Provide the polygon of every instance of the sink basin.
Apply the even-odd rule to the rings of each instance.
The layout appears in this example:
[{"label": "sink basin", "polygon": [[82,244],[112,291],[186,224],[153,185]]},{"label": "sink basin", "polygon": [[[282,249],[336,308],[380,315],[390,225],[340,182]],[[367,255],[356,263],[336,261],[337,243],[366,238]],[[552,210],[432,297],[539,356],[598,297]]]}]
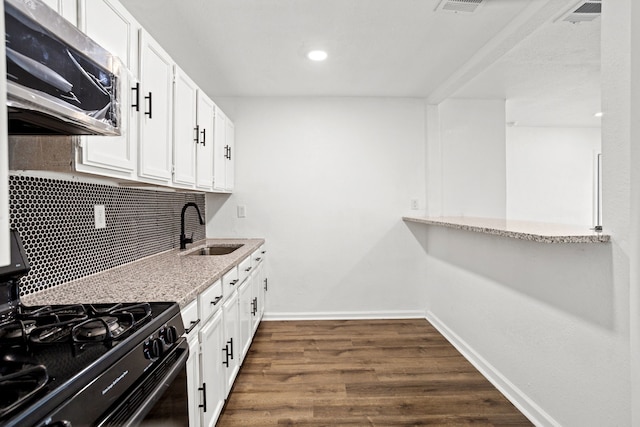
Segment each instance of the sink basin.
[{"label": "sink basin", "polygon": [[244,245],[229,245],[223,246],[217,245],[207,246],[208,247],[201,248],[188,254],[189,255],[209,256],[216,255],[226,255],[231,253],[243,246]]}]

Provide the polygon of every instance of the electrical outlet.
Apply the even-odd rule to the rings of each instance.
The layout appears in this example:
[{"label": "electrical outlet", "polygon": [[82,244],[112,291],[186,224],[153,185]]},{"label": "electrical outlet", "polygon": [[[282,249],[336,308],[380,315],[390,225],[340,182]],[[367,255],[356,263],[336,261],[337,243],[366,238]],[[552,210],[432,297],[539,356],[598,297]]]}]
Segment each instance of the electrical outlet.
[{"label": "electrical outlet", "polygon": [[415,198],[413,200],[412,198],[410,202],[411,208],[411,210],[418,210],[419,208],[419,200]]},{"label": "electrical outlet", "polygon": [[106,221],[105,206],[103,205],[94,205],[94,212],[95,228],[98,229],[106,228]]},{"label": "electrical outlet", "polygon": [[245,218],[246,216],[246,206],[242,205],[238,205],[237,208],[237,217],[240,218]]}]

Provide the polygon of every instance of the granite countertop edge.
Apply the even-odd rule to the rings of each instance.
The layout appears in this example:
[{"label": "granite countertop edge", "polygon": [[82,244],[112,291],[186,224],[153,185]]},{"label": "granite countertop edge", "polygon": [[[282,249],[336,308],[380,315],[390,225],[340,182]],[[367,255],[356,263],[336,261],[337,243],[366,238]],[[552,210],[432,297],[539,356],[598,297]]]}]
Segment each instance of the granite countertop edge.
[{"label": "granite countertop edge", "polygon": [[[244,239],[231,239],[211,238],[198,241],[188,246],[186,250],[173,249],[153,255],[88,276],[65,283],[37,292],[22,296],[21,301],[25,306],[34,305],[92,303],[149,302],[160,301],[175,301],[183,308],[196,298],[198,294],[205,290],[218,279],[249,256],[266,241],[260,238]],[[194,256],[188,254],[210,245],[230,246],[243,245],[228,255]]]},{"label": "granite countertop edge", "polygon": [[[419,217],[405,216],[401,219],[407,222],[426,224],[476,232],[542,243],[606,243],[610,241],[610,235],[585,229],[564,225],[519,221],[511,221],[487,218],[443,217]],[[505,224],[497,225],[501,222]]]}]

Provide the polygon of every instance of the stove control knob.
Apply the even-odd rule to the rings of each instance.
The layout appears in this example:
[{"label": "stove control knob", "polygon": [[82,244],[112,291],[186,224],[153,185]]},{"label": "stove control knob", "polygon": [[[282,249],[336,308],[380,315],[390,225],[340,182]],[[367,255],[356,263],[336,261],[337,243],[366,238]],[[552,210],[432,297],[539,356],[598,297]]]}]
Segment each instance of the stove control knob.
[{"label": "stove control knob", "polygon": [[153,360],[158,359],[162,354],[163,347],[161,340],[156,338],[157,339],[151,339],[145,342],[144,347],[144,352],[145,358]]},{"label": "stove control knob", "polygon": [[177,331],[175,327],[173,326],[169,326],[164,328],[159,332],[161,337],[167,345],[170,345],[176,342],[177,338]]}]

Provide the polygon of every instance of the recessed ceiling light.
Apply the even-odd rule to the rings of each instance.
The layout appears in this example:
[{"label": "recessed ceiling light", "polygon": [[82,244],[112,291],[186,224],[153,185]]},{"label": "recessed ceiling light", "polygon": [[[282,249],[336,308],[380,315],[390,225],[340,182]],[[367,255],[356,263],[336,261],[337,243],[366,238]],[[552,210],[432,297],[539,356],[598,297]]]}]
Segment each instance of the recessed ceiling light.
[{"label": "recessed ceiling light", "polygon": [[327,52],[320,50],[313,50],[308,53],[307,56],[310,60],[317,61],[323,61],[328,58]]},{"label": "recessed ceiling light", "polygon": [[598,117],[598,118],[603,116],[603,112],[597,112],[593,115],[596,117]]}]

